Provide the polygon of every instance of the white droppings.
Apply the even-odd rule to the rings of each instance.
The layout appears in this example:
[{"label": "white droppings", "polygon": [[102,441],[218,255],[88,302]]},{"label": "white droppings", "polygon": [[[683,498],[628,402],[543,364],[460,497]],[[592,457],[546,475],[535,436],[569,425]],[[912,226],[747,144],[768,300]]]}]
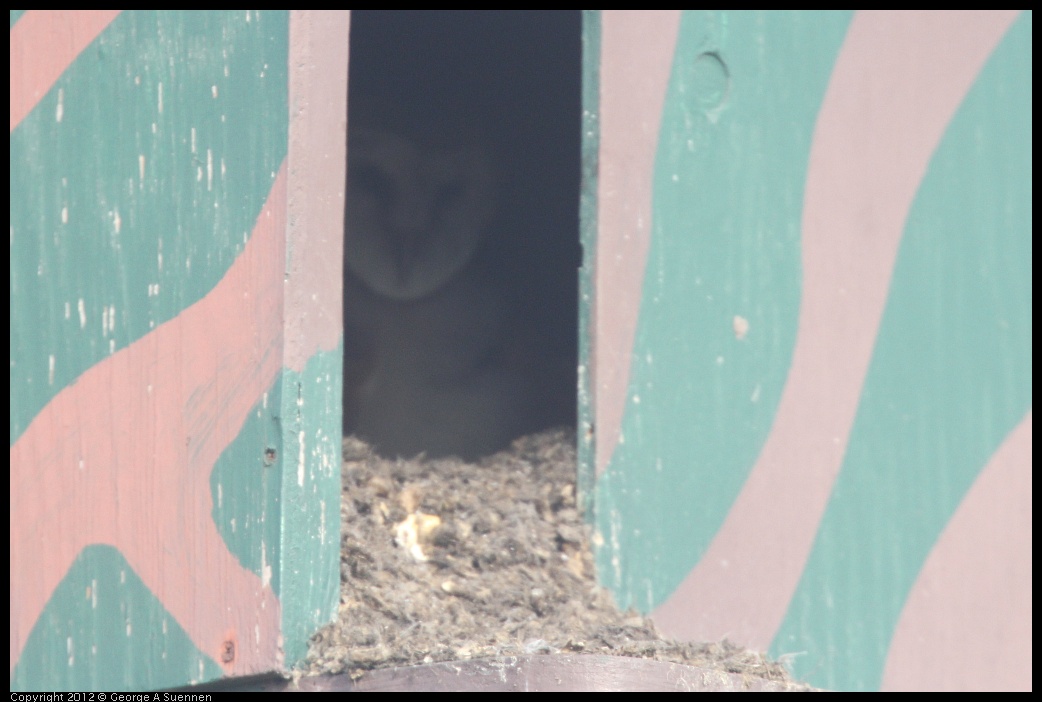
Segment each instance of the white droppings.
[{"label": "white droppings", "polygon": [[[297,479],[299,487],[303,488],[305,477],[305,468],[306,464],[305,459],[305,435],[302,431],[299,435],[298,456],[298,462]],[[298,406],[300,402],[298,398]]]},{"label": "white droppings", "polygon": [[157,109],[159,114],[162,114],[164,109],[163,90],[163,83],[159,81],[157,88]]},{"label": "white droppings", "polygon": [[61,220],[62,224],[68,224],[68,205],[62,207],[61,212]]},{"label": "white droppings", "polygon": [[261,548],[261,552],[262,560],[261,565],[262,587],[267,587],[271,584],[273,570],[270,563],[267,562],[267,550],[264,543],[262,541]]},{"label": "white droppings", "polygon": [[327,528],[326,515],[327,511],[325,508],[326,504],[325,500],[320,500],[320,510],[319,512],[320,516],[319,535],[320,543],[327,543],[328,532]]},{"label": "white droppings", "polygon": [[81,329],[84,329],[86,326],[85,302],[81,297],[77,304]]},{"label": "white droppings", "polygon": [[55,116],[56,122],[58,123],[62,122],[64,109],[63,105],[64,103],[64,92],[62,88],[59,88]]},{"label": "white droppings", "polygon": [[621,549],[619,534],[621,530],[620,516],[616,509],[612,514],[610,524],[610,545],[612,552],[611,562],[617,584],[621,584],[622,580],[621,567],[621,561],[619,556]]},{"label": "white droppings", "polygon": [[749,323],[747,319],[739,315],[735,315],[733,319],[733,329],[736,339],[743,340],[746,336],[749,330]]},{"label": "white droppings", "polygon": [[50,354],[48,357],[48,382],[50,385],[54,385],[55,367],[56,360],[54,355]]}]

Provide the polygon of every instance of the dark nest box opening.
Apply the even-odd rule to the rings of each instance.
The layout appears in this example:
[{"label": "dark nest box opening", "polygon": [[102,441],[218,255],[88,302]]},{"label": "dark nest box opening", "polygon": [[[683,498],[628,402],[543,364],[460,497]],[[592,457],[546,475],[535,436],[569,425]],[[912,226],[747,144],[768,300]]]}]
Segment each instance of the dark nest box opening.
[{"label": "dark nest box opening", "polygon": [[580,11],[352,11],[350,35],[347,211],[345,233],[345,337],[344,430],[369,440],[383,456],[454,455],[471,460],[507,446],[513,438],[547,427],[576,423],[578,218],[580,141]]}]

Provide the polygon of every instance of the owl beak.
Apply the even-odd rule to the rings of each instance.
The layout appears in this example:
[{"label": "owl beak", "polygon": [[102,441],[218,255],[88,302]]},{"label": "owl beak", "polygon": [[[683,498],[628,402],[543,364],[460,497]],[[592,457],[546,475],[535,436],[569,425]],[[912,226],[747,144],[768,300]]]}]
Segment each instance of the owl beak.
[{"label": "owl beak", "polygon": [[413,272],[412,267],[412,262],[416,255],[420,237],[424,231],[420,228],[406,227],[394,227],[392,234],[393,240],[390,246],[396,270],[396,274],[399,284],[405,284]]}]

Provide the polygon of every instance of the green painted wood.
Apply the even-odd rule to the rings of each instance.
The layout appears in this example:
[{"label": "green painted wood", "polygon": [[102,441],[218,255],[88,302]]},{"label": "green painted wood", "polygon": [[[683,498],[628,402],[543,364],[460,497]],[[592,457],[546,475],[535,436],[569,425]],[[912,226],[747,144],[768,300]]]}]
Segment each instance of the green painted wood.
[{"label": "green painted wood", "polygon": [[578,424],[578,470],[577,483],[580,506],[590,514],[595,478],[593,395],[593,380],[591,370],[591,348],[595,331],[592,327],[592,304],[594,293],[594,267],[597,239],[597,207],[600,97],[599,90],[600,56],[600,10],[583,11],[582,28],[582,125],[580,209],[580,236],[583,253],[583,263],[579,271],[579,360],[577,410]]},{"label": "green painted wood", "polygon": [[[52,397],[86,369],[165,322],[208,292],[241,252],[285,156],[287,136],[286,16],[261,14],[248,23],[244,13],[132,12],[121,14],[97,41],[81,54],[11,135],[11,294],[11,442]],[[272,21],[282,25],[276,34],[267,28]]]},{"label": "green painted wood", "polygon": [[[303,658],[311,633],[335,614],[338,591],[341,347],[336,346],[338,309],[324,346],[293,325],[294,347],[308,354],[285,362],[281,297],[293,277],[318,278],[318,270],[296,272],[307,256],[286,244],[286,167],[290,120],[290,14],[286,11],[128,11],[111,15],[31,11],[12,19],[11,242],[12,690],[141,690],[275,670]],[[343,207],[320,186],[310,188],[331,203],[338,240]],[[346,59],[326,71],[346,83]],[[343,183],[342,160],[328,182]],[[337,44],[347,46],[346,17]],[[339,301],[339,269],[331,286]],[[22,71],[15,76],[15,46]]]},{"label": "green painted wood", "polygon": [[[630,210],[585,202],[580,481],[589,481],[600,580],[613,589],[620,604],[651,613],[665,632],[695,639],[729,638],[791,660],[796,676],[825,689],[1024,686],[1030,666],[1030,493],[1031,379],[1031,13],[682,12],[651,172],[626,174],[632,184],[653,184],[647,252],[624,241],[648,231],[637,216],[606,238],[606,210],[623,219],[641,207],[628,192],[603,188],[606,174],[634,167],[626,136],[643,125],[604,112],[605,95],[633,90],[636,78],[614,69],[629,56],[647,62],[646,41],[618,28],[640,17],[605,13],[587,19],[587,37],[599,39],[599,52],[586,54],[585,113],[584,196],[628,200]],[[632,342],[618,326],[607,334],[593,313],[612,315],[615,307],[595,307],[598,298],[640,299]],[[640,270],[639,289],[596,289],[598,267],[621,260]],[[604,425],[614,395],[625,399],[617,440]],[[981,587],[972,618],[954,609],[967,603],[966,579]],[[997,520],[1015,530],[1004,539],[988,527]],[[941,650],[958,675],[928,659]],[[608,357],[625,359],[625,372],[603,367]],[[1003,652],[985,661],[972,646]],[[601,382],[623,377],[623,393]],[[970,571],[986,561],[987,578]],[[609,47],[607,22],[618,22]]]},{"label": "green painted wood", "polygon": [[94,545],[81,551],[30,634],[28,643],[11,679],[11,691],[49,690],[82,691],[105,691],[159,689],[179,682],[218,679],[222,674],[220,666],[196,647],[190,638],[141,580],[118,550],[110,546]]},{"label": "green painted wood", "polygon": [[[600,577],[620,595],[620,605],[652,610],[668,596],[699,559],[733,503],[768,434],[791,361],[800,294],[799,232],[803,183],[814,121],[849,20],[849,13],[771,13],[685,12],[682,16],[672,74],[664,108],[654,176],[653,228],[622,433],[608,470],[598,482],[594,498],[598,529],[607,544],[598,557]],[[721,67],[706,55],[723,55],[731,85],[721,97]],[[746,338],[736,339],[734,316],[746,318],[751,331]]]},{"label": "green painted wood", "polygon": [[[1031,13],[1024,13],[1012,27],[985,66],[948,127],[916,195],[899,250],[887,304],[844,463],[797,593],[772,648],[776,652],[807,651],[792,661],[796,672],[832,689],[879,689],[889,643],[906,599],[926,557],[986,463],[1030,409],[1032,402],[1032,164]],[[984,650],[995,644],[981,640],[978,644]]]},{"label": "green painted wood", "polygon": [[305,659],[311,637],[322,627],[338,616],[340,597],[340,502],[342,447],[341,442],[341,386],[343,350],[339,345],[332,353],[315,353],[301,372],[285,370],[282,380],[285,387],[294,391],[284,393],[282,400],[283,429],[280,449],[281,485],[281,588],[284,665],[287,670]]}]

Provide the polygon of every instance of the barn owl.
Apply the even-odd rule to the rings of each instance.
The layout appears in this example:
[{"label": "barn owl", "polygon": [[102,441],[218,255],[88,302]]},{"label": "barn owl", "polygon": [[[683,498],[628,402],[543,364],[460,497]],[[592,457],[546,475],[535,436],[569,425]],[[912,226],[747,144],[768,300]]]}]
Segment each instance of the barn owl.
[{"label": "barn owl", "polygon": [[381,128],[360,126],[350,132],[345,265],[374,293],[395,300],[414,300],[430,295],[452,280],[473,258],[491,224],[494,208],[493,168],[488,150],[476,143],[434,146]]},{"label": "barn owl", "polygon": [[344,428],[372,442],[383,455],[456,455],[471,459],[498,449],[528,429],[533,403],[533,382],[525,374],[526,355],[515,344],[517,324],[510,319],[509,291],[499,270],[489,262],[487,252],[496,221],[496,179],[491,149],[464,130],[443,130],[450,137],[432,141],[393,127],[393,121],[363,120],[350,128],[345,244],[345,341]]}]

